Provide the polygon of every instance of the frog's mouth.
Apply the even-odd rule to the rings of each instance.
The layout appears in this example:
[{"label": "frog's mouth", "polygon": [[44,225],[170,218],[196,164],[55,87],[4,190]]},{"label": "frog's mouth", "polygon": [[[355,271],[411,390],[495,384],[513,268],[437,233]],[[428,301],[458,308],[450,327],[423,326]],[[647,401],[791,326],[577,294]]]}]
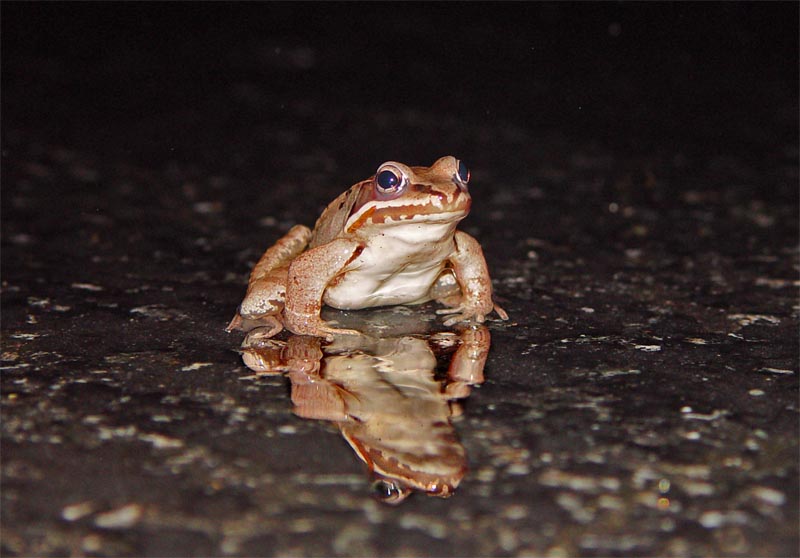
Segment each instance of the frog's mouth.
[{"label": "frog's mouth", "polygon": [[349,233],[366,226],[417,223],[428,223],[443,224],[457,222],[464,218],[469,212],[471,201],[470,196],[457,196],[453,203],[445,204],[437,204],[429,202],[416,204],[397,199],[397,203],[383,202],[379,205],[369,204],[362,207],[352,215],[346,228]]},{"label": "frog's mouth", "polygon": [[[402,501],[413,489],[434,496],[445,498],[450,497],[459,484],[461,479],[466,472],[466,464],[459,461],[458,456],[449,455],[434,457],[428,456],[419,462],[413,459],[413,454],[388,454],[380,449],[368,445],[348,431],[342,429],[342,434],[359,457],[368,467],[377,480],[384,482],[398,490],[402,497],[397,501]],[[437,464],[441,470],[435,473]],[[402,455],[406,459],[399,459]]]}]

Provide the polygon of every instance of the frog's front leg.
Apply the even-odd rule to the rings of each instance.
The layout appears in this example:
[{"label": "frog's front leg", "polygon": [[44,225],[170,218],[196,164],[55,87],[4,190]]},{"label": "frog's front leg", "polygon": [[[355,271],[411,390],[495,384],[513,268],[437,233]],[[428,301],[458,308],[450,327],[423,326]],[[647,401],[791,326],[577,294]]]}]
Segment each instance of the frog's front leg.
[{"label": "frog's front leg", "polygon": [[284,305],[289,263],[306,248],[311,235],[311,229],[302,225],[296,225],[264,253],[250,274],[247,292],[235,316],[226,329],[230,331],[237,329],[248,331],[258,327],[267,327],[269,332],[263,336],[270,337],[284,329],[280,314]]},{"label": "frog's front leg", "polygon": [[358,331],[333,328],[327,325],[320,316],[323,295],[327,287],[362,250],[362,245],[357,241],[345,239],[336,239],[328,243],[314,248],[305,252],[295,259],[289,267],[284,313],[284,326],[295,334],[332,338],[333,334],[358,334]]},{"label": "frog's front leg", "polygon": [[451,308],[439,309],[437,314],[455,314],[445,320],[444,324],[450,326],[458,322],[472,320],[483,322],[486,316],[494,310],[503,320],[507,320],[508,316],[506,312],[492,301],[492,286],[483,252],[478,242],[471,236],[461,231],[456,231],[455,238],[456,249],[450,260],[454,272],[461,289],[461,297],[459,303]]}]

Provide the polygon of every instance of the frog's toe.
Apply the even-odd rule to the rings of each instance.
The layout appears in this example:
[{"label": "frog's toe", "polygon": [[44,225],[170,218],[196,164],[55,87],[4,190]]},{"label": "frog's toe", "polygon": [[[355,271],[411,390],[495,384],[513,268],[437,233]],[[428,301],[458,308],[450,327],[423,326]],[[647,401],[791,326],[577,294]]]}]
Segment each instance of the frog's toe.
[{"label": "frog's toe", "polygon": [[348,329],[339,329],[330,326],[315,313],[304,313],[290,312],[286,311],[285,314],[287,329],[298,335],[306,335],[318,337],[323,337],[330,341],[337,335],[360,335],[359,331]]},{"label": "frog's toe", "polygon": [[449,327],[461,322],[472,322],[483,323],[485,320],[485,315],[477,311],[461,308],[462,309],[455,309],[462,312],[461,313],[452,315],[443,321],[444,325]]},{"label": "frog's toe", "polygon": [[494,304],[493,311],[499,316],[501,320],[505,321],[509,320],[509,316],[505,310],[503,308],[496,304]]},{"label": "frog's toe", "polygon": [[272,337],[281,331],[284,327],[279,317],[271,314],[257,317],[247,316],[242,316],[238,311],[236,315],[225,329],[229,332],[237,330],[249,332],[257,328],[263,328],[264,333],[262,335],[266,337]]},{"label": "frog's toe", "polygon": [[233,318],[227,326],[226,325],[225,331],[230,332],[237,330],[241,330],[242,328],[243,320],[240,314],[237,312]]},{"label": "frog's toe", "polygon": [[440,309],[436,310],[437,315],[450,315],[443,323],[447,326],[451,326],[459,322],[472,321],[479,323],[483,323],[487,314],[493,310],[502,320],[509,320],[508,314],[499,306],[495,304],[491,309],[482,308],[466,305],[462,305]]},{"label": "frog's toe", "polygon": [[327,326],[320,328],[321,334],[317,336],[324,336],[328,341],[332,341],[336,335],[361,335],[361,332],[351,329],[340,329]]},{"label": "frog's toe", "polygon": [[453,307],[449,307],[438,309],[436,310],[436,314],[439,315],[444,315],[453,314],[457,313],[462,312],[463,308],[459,306],[455,306]]}]

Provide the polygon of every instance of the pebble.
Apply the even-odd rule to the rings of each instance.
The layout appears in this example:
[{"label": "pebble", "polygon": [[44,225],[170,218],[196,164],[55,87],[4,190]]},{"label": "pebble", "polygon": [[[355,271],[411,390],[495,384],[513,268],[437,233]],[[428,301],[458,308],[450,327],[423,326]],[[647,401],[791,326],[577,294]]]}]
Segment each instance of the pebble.
[{"label": "pebble", "polygon": [[700,338],[699,338],[686,338],[685,341],[692,344],[701,345],[705,345],[709,343],[704,339]]},{"label": "pebble", "polygon": [[70,286],[75,289],[91,291],[92,292],[99,292],[105,289],[101,286],[89,283],[80,283],[76,282],[71,284]]},{"label": "pebble", "polygon": [[192,371],[200,369],[204,367],[212,366],[212,363],[208,362],[196,362],[189,365],[185,366],[180,369],[182,371]]},{"label": "pebble", "polygon": [[63,520],[71,522],[76,521],[90,514],[94,511],[94,503],[90,501],[85,501],[65,506],[60,513]]},{"label": "pebble", "polygon": [[773,374],[788,375],[796,373],[792,370],[766,367],[758,370],[760,372]]},{"label": "pebble", "polygon": [[769,325],[776,325],[780,324],[781,320],[779,317],[761,314],[732,314],[727,317],[728,319],[738,322],[742,326],[748,326],[758,322],[763,322]]},{"label": "pebble", "polygon": [[786,502],[786,497],[784,493],[772,488],[760,486],[754,488],[752,491],[753,496],[768,504],[776,506],[781,506]]},{"label": "pebble", "polygon": [[504,517],[508,519],[515,520],[523,519],[529,515],[529,510],[525,506],[517,504],[513,504],[508,506],[504,508],[501,514]]},{"label": "pebble", "polygon": [[116,509],[100,514],[96,517],[94,522],[97,527],[109,529],[122,529],[129,528],[137,524],[143,513],[143,509],[141,505],[135,503],[131,503]]}]

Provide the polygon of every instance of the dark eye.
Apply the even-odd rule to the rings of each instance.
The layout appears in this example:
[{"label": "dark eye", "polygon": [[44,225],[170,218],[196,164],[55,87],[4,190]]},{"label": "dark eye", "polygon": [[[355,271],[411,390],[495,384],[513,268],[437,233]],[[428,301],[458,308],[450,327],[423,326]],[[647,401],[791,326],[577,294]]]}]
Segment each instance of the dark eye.
[{"label": "dark eye", "polygon": [[398,498],[402,494],[396,484],[381,479],[374,482],[372,486],[372,489],[376,497],[381,501],[390,502]]},{"label": "dark eye", "polygon": [[468,183],[470,178],[470,174],[469,170],[463,161],[459,161],[458,164],[458,172],[457,170],[459,180],[464,184]]},{"label": "dark eye", "polygon": [[404,190],[408,183],[408,179],[403,171],[396,166],[392,164],[387,163],[378,168],[374,180],[376,192],[384,197],[398,197]]},{"label": "dark eye", "polygon": [[401,182],[401,178],[392,170],[383,170],[376,176],[376,182],[379,188],[384,191],[392,191],[396,189]]}]

